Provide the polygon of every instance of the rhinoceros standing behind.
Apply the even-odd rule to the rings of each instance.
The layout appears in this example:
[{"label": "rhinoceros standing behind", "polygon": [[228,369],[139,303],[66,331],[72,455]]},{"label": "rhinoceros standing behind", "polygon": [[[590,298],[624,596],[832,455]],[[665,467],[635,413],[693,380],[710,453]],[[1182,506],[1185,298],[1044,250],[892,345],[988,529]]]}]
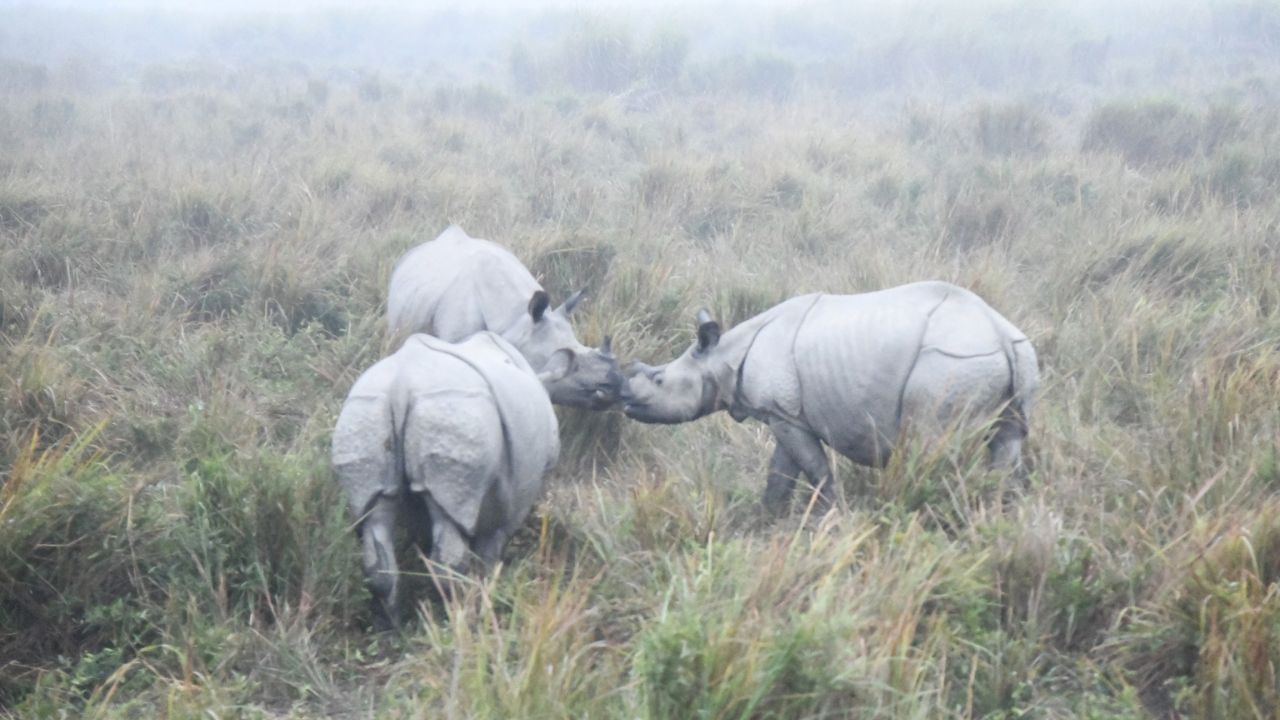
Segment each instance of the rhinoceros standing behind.
[{"label": "rhinoceros standing behind", "polygon": [[1036,354],[1028,338],[974,293],[944,282],[921,282],[858,295],[808,295],[790,299],[746,321],[721,336],[719,325],[704,311],[700,312],[696,343],[680,357],[660,367],[635,364],[621,394],[627,416],[649,423],[683,423],[723,409],[740,421],[752,416],[770,425],[777,445],[770,463],[764,504],[776,512],[784,509],[801,470],[819,490],[824,505],[831,503],[831,474],[822,442],[861,465],[883,466],[904,428],[929,433],[965,417],[997,417],[988,445],[993,465],[1016,465],[1039,384]]},{"label": "rhinoceros standing behind", "polygon": [[358,378],[343,406],[332,439],[332,463],[362,542],[363,567],[381,619],[397,623],[397,568],[392,537],[397,517],[408,517],[413,537],[433,561],[452,570],[464,570],[472,553],[487,563],[495,562],[542,492],[544,475],[558,461],[559,445],[557,421],[545,389],[563,381],[568,368],[568,350],[550,357],[542,374],[535,374],[523,357],[500,336],[485,331],[455,345],[420,333],[410,336],[398,351],[375,364]]},{"label": "rhinoceros standing behind", "polygon": [[557,404],[603,410],[616,402],[623,379],[607,339],[598,351],[578,342],[568,318],[585,294],[579,290],[557,308],[551,308],[549,296],[519,260],[506,249],[491,241],[470,237],[459,227],[453,224],[435,239],[410,249],[395,264],[388,291],[387,310],[390,331],[395,337],[418,331],[455,343],[485,329],[499,334],[518,349],[538,373],[557,351],[569,351],[570,372],[551,394],[551,401]]}]

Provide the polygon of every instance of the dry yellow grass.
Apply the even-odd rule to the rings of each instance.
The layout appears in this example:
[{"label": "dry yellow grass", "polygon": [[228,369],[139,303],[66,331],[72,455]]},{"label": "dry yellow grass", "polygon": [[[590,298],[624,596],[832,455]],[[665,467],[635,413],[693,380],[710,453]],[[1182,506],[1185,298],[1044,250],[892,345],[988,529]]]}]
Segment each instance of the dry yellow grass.
[{"label": "dry yellow grass", "polygon": [[[1280,533],[1275,530],[1280,383],[1277,209],[1276,14],[1269,5],[1185,4],[1205,28],[1177,56],[1103,40],[1068,7],[1044,17],[947,8],[914,45],[840,44],[872,18],[901,38],[911,14],[832,7],[728,21],[745,52],[699,37],[696,12],[654,29],[549,16],[567,39],[488,40],[498,63],[353,72],[323,63],[168,63],[108,72],[105,83],[72,84],[68,65],[7,62],[0,81],[0,713],[21,717],[95,716],[402,717],[1275,717],[1278,712]],[[882,472],[837,463],[847,508],[822,523],[769,519],[758,506],[769,449],[766,431],[719,416],[675,428],[631,425],[618,414],[561,413],[564,451],[550,491],[501,567],[445,607],[431,600],[425,578],[409,579],[423,616],[402,638],[370,637],[356,545],[327,465],[328,435],[350,382],[386,350],[381,301],[392,262],[451,222],[510,246],[558,297],[583,284],[593,290],[577,331],[590,344],[611,333],[620,357],[662,361],[687,346],[701,305],[733,324],[795,293],[863,291],[930,277],[972,287],[1035,339],[1046,384],[1033,424],[1026,484],[988,473],[956,442],[902,453]],[[968,37],[1010,21],[1024,33]],[[1160,8],[1136,4],[1127,11],[1148,21]],[[19,33],[43,21],[11,13]],[[828,43],[802,52],[796,36]]]}]

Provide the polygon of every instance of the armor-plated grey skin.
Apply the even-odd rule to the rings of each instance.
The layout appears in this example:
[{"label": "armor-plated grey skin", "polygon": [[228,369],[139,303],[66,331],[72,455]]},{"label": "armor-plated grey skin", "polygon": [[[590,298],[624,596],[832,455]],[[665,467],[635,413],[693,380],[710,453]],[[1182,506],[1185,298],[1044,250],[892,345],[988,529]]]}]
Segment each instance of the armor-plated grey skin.
[{"label": "armor-plated grey skin", "polygon": [[775,513],[786,509],[796,477],[803,471],[818,490],[824,507],[831,503],[830,471],[821,442],[864,466],[883,466],[904,428],[935,434],[954,421],[971,417],[997,418],[988,442],[993,465],[1016,466],[1039,384],[1036,354],[1028,338],[974,293],[944,282],[921,282],[858,295],[808,295],[790,299],[724,333],[705,311],[699,312],[697,339],[685,354],[663,366],[633,365],[621,396],[627,416],[648,423],[684,423],[723,409],[739,421],[752,417],[770,425],[777,443],[770,465],[764,504]]},{"label": "armor-plated grey skin", "polygon": [[518,259],[497,243],[468,236],[461,228],[453,224],[435,239],[408,250],[397,262],[389,284],[387,307],[389,327],[393,337],[422,332],[455,343],[485,329],[499,334],[518,349],[538,373],[558,350],[568,350],[571,367],[564,380],[549,390],[555,404],[601,410],[616,403],[623,379],[607,338],[600,350],[585,347],[576,338],[568,318],[585,294],[580,290],[559,307],[551,309],[549,296]]},{"label": "armor-plated grey skin", "polygon": [[486,563],[497,562],[507,541],[522,524],[543,489],[544,476],[557,462],[559,451],[558,424],[544,385],[560,381],[569,368],[568,351],[555,353],[539,376],[514,347],[495,334],[483,331],[456,345],[422,334],[411,335],[397,352],[375,364],[358,378],[343,405],[332,439],[332,463],[362,542],[363,567],[381,620],[398,623],[397,569],[392,538],[397,517],[408,516],[413,537],[431,560],[450,571],[464,571],[473,554]]}]

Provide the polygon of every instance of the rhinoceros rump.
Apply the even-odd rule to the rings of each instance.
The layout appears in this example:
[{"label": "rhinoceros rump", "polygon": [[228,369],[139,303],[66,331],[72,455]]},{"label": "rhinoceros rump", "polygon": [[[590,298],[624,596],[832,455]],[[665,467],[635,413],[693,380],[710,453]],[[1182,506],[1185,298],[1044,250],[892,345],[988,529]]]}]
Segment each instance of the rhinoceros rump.
[{"label": "rhinoceros rump", "polygon": [[830,471],[821,442],[860,464],[879,467],[886,462],[905,426],[928,434],[965,417],[997,417],[988,445],[994,465],[1016,465],[1039,383],[1036,353],[1026,336],[972,292],[943,282],[921,282],[858,295],[808,295],[788,300],[724,333],[705,311],[699,314],[697,340],[682,356],[658,368],[636,363],[621,394],[626,415],[646,423],[677,423],[690,421],[719,410],[728,410],[737,421],[753,417],[770,425],[776,440],[764,502],[774,512],[786,508],[796,476],[802,471],[822,494],[824,504],[831,502]]},{"label": "rhinoceros rump", "polygon": [[569,369],[566,352],[548,359],[549,371],[538,376],[512,346],[496,334],[484,332],[455,345],[420,333],[410,336],[398,351],[370,367],[355,383],[343,406],[333,435],[332,463],[361,537],[364,569],[378,609],[391,624],[397,622],[397,571],[392,534],[398,515],[411,517],[413,535],[434,563],[452,570],[464,569],[473,553],[486,563],[495,562],[542,492],[544,475],[558,461],[559,445],[557,421],[542,382],[552,382]]},{"label": "rhinoceros rump", "polygon": [[558,351],[569,351],[570,370],[561,381],[547,388],[553,403],[600,410],[615,404],[623,380],[607,340],[599,351],[580,344],[568,319],[585,294],[580,290],[557,308],[551,308],[549,296],[517,258],[497,243],[468,236],[459,226],[451,225],[437,238],[408,250],[397,262],[389,284],[387,306],[389,327],[394,336],[422,332],[455,343],[481,331],[494,331],[516,347],[535,371],[540,372]]}]

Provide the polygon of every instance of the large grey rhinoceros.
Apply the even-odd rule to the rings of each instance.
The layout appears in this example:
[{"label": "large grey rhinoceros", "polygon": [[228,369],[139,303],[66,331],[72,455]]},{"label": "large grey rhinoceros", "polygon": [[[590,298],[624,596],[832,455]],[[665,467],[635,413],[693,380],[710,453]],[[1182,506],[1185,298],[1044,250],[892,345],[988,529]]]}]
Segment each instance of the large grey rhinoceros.
[{"label": "large grey rhinoceros", "polygon": [[699,313],[696,343],[680,357],[660,367],[634,364],[622,393],[625,414],[648,423],[682,423],[725,409],[739,422],[751,416],[770,425],[776,441],[763,502],[773,512],[785,511],[797,476],[802,471],[819,491],[822,507],[832,502],[831,475],[822,442],[861,465],[883,466],[905,428],[936,433],[955,420],[983,416],[996,419],[988,442],[992,464],[1017,465],[1039,383],[1036,353],[1027,337],[973,292],[942,282],[921,282],[858,295],[811,294],[790,299],[723,333],[705,310]]},{"label": "large grey rhinoceros", "polygon": [[342,408],[332,439],[332,464],[361,538],[364,569],[379,620],[397,623],[397,568],[392,537],[397,516],[408,518],[412,536],[435,563],[455,571],[464,570],[473,554],[488,564],[497,561],[508,539],[521,525],[543,489],[544,476],[557,461],[559,452],[558,424],[546,391],[563,381],[570,365],[568,351],[557,351],[537,375],[517,350],[496,334],[483,331],[456,345],[420,333],[410,336],[398,351],[375,364],[356,380]]},{"label": "large grey rhinoceros", "polygon": [[557,351],[564,350],[570,352],[570,374],[552,391],[551,400],[557,404],[601,410],[616,403],[623,379],[607,338],[599,350],[583,346],[576,338],[568,318],[585,294],[581,290],[569,297],[559,308],[551,308],[549,296],[519,260],[502,246],[487,240],[469,237],[458,225],[452,225],[433,240],[410,249],[398,261],[391,276],[387,305],[389,328],[394,337],[419,331],[454,343],[485,329],[499,334],[518,349],[535,371],[540,371]]}]

